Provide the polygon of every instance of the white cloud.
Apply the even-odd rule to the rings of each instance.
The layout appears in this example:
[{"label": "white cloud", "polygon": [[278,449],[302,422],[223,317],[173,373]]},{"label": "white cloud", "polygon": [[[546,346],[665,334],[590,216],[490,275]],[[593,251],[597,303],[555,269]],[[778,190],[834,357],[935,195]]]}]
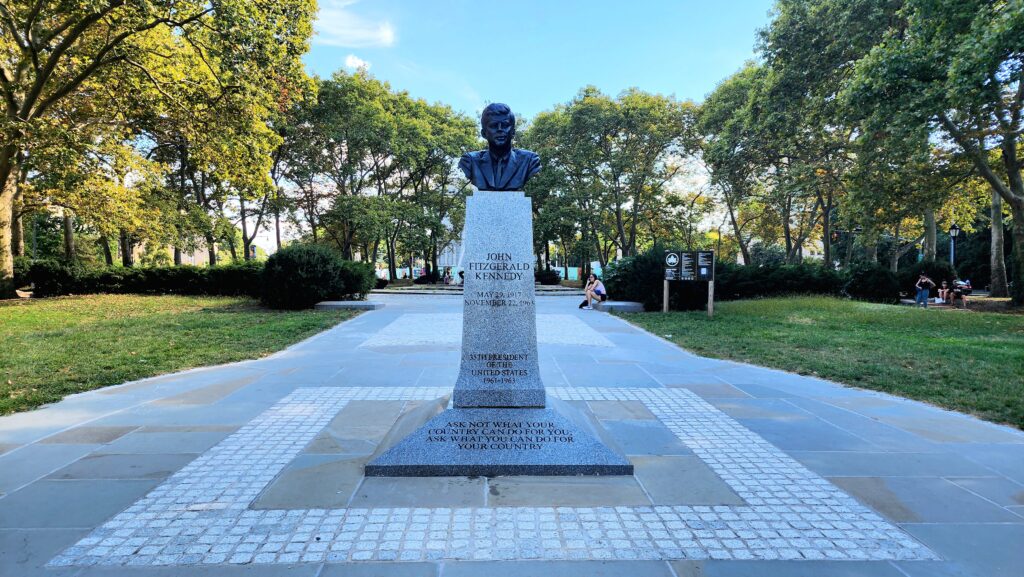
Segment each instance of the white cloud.
[{"label": "white cloud", "polygon": [[394,44],[396,37],[394,29],[389,21],[373,21],[353,13],[348,9],[359,1],[357,0],[321,0],[319,12],[315,27],[317,34],[313,41],[317,44],[342,47],[355,48],[390,46]]},{"label": "white cloud", "polygon": [[351,69],[358,69],[362,68],[368,70],[372,64],[358,57],[353,54],[350,54],[346,56],[344,63],[345,67]]}]

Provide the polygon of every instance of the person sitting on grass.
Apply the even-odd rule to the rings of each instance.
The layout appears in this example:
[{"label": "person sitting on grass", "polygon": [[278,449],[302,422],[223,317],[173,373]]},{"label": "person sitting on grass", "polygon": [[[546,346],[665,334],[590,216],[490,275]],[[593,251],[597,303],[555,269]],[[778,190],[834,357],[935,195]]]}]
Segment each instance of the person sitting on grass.
[{"label": "person sitting on grass", "polygon": [[947,281],[943,280],[941,286],[938,290],[938,296],[942,303],[948,303],[950,298],[950,290]]},{"label": "person sitting on grass", "polygon": [[585,290],[586,298],[578,307],[585,310],[593,310],[592,302],[596,299],[599,303],[607,300],[607,292],[602,282],[593,274],[591,274],[584,289]]}]

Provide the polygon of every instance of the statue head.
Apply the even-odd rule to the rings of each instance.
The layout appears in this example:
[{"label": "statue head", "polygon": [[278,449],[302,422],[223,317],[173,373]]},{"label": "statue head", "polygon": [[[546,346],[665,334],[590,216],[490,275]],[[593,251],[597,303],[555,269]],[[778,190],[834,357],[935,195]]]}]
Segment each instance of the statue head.
[{"label": "statue head", "polygon": [[505,149],[510,148],[515,132],[515,117],[508,105],[501,103],[493,103],[486,106],[481,115],[481,134],[487,141],[490,149]]}]

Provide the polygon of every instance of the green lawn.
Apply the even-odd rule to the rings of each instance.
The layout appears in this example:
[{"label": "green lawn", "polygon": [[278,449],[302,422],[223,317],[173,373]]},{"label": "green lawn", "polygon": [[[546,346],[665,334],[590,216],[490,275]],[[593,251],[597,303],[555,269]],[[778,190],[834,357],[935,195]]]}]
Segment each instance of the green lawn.
[{"label": "green lawn", "polygon": [[347,311],[274,311],[263,308],[255,301],[245,298],[117,295],[96,295],[22,301],[0,301],[0,415],[25,410],[60,399],[65,395],[178,370],[262,357],[354,316]]},{"label": "green lawn", "polygon": [[623,314],[623,318],[698,354],[771,367],[916,399],[1024,429],[1024,315],[932,310],[857,302],[821,297],[796,297],[719,303],[713,322],[702,312],[647,313]]}]

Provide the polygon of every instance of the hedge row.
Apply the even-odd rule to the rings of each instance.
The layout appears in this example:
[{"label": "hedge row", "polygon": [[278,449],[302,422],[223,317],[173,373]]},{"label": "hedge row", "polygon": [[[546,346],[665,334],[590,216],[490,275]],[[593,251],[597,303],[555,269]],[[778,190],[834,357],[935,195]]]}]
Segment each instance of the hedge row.
[{"label": "hedge row", "polygon": [[[901,293],[911,293],[920,271],[924,271],[939,285],[943,279],[952,282],[955,272],[946,262],[926,261],[894,274],[886,267],[874,264],[858,266],[849,271],[836,271],[812,262],[797,265],[747,266],[718,262],[715,271],[715,300],[732,300],[771,297],[798,294],[843,295],[860,300],[887,303],[897,303]],[[618,300],[642,302],[647,310],[659,310],[662,305],[663,281],[663,249],[655,248],[644,253],[609,264],[605,271],[604,282],[612,298]],[[670,308],[674,310],[695,310],[704,307],[707,299],[707,283],[680,282],[671,284]]]},{"label": "hedge row", "polygon": [[342,260],[337,254],[324,247],[305,245],[293,245],[275,253],[267,262],[248,262],[210,267],[181,266],[96,269],[67,265],[57,261],[38,261],[22,267],[23,281],[33,283],[35,297],[98,293],[208,295],[213,296],[247,296],[260,299],[271,308],[292,309],[308,308],[320,301],[350,297],[362,298],[374,287],[375,277],[371,265]]},{"label": "hedge row", "polygon": [[31,264],[27,276],[34,286],[33,296],[46,297],[73,294],[114,293],[123,294],[168,294],[260,297],[263,262],[250,262],[210,267],[180,266],[95,269],[68,265],[55,261],[38,261]]}]

